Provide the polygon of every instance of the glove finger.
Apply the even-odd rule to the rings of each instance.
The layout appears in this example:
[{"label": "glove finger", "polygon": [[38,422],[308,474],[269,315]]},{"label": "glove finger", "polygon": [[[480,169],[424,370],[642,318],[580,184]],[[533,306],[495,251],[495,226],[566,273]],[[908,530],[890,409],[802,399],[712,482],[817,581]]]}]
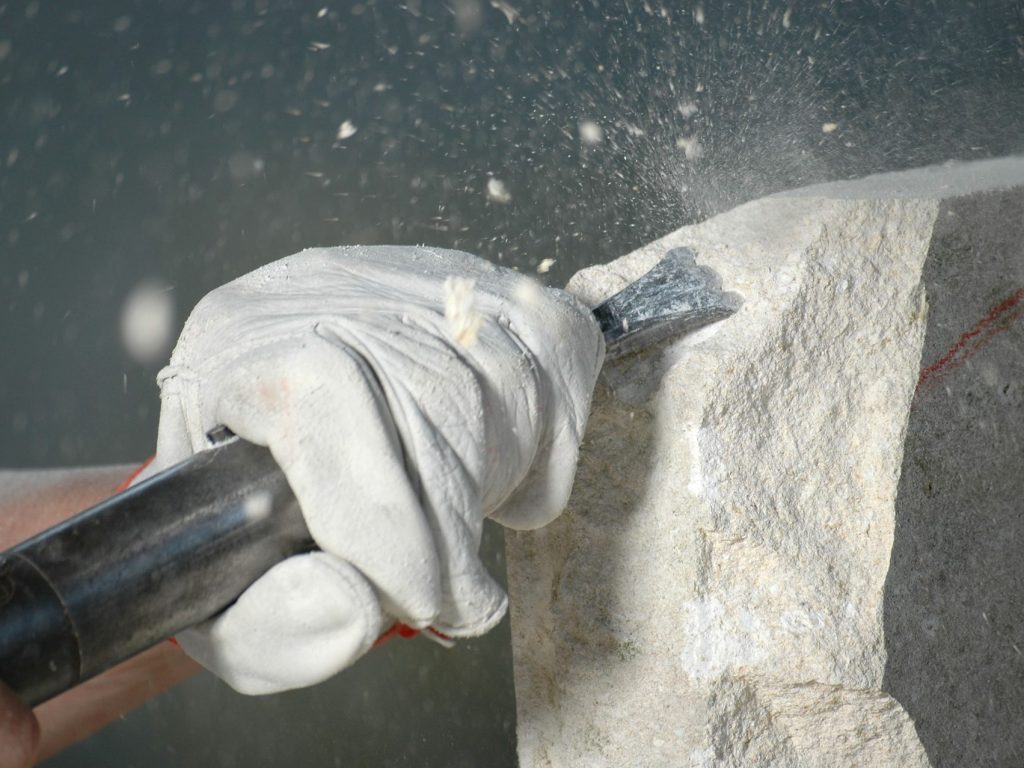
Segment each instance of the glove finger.
[{"label": "glove finger", "polygon": [[[502,524],[515,529],[531,529],[545,525],[559,515],[568,502],[578,461],[579,447],[586,425],[594,386],[603,362],[605,351],[603,337],[590,312],[566,293],[548,291],[542,306],[534,306],[534,317],[521,317],[522,305],[514,309],[512,326],[525,344],[537,357],[537,370],[543,372],[541,403],[550,428],[540,442],[528,475],[511,495],[489,516]],[[539,324],[536,320],[537,315],[544,315],[544,322]]]},{"label": "glove finger", "polygon": [[550,443],[542,448],[528,476],[519,487],[490,517],[504,526],[517,530],[528,530],[538,528],[552,521],[566,508],[572,488],[579,454],[580,434],[570,423],[563,422],[553,433]]},{"label": "glove finger", "polygon": [[[383,332],[361,326],[358,333],[334,328],[323,333],[346,333],[349,346],[361,344],[372,352],[389,405],[402,429],[405,450],[422,483],[418,494],[433,536],[433,547],[439,570],[441,604],[432,626],[448,636],[482,635],[500,621],[507,608],[507,596],[486,570],[478,555],[483,523],[478,478],[485,470],[481,448],[485,443],[485,424],[477,414],[501,415],[508,398],[488,397],[490,383],[445,342],[437,330],[421,333],[412,328],[398,338],[381,338]],[[505,335],[484,324],[472,349],[478,355],[506,340]],[[504,362],[518,374],[523,367],[506,346],[492,356]],[[501,464],[509,464],[513,473],[519,462],[512,456],[503,454]],[[524,384],[522,393],[516,391],[516,403],[533,390]],[[427,397],[422,395],[424,382],[431,382],[432,392]],[[528,424],[509,421],[528,433]],[[518,457],[509,445],[514,439],[506,438],[503,444]],[[387,375],[392,371],[403,371],[403,376]],[[527,373],[515,379],[530,378]]]},{"label": "glove finger", "polygon": [[487,632],[500,622],[507,610],[508,601],[506,593],[493,579],[475,552],[467,552],[458,557],[448,560],[445,587],[442,594],[442,607],[432,626],[446,635],[453,637],[477,636]]},{"label": "glove finger", "polygon": [[356,569],[328,553],[316,552],[289,558],[275,566],[248,588],[233,605],[215,618],[179,634],[176,638],[186,653],[238,691],[249,695],[266,694],[312,685],[324,681],[344,669],[370,649],[382,630],[383,618],[373,589]]},{"label": "glove finger", "polygon": [[268,446],[284,472],[300,504],[306,522],[318,546],[355,566],[376,587],[385,611],[420,629],[432,622],[441,606],[440,576],[432,533],[405,467],[403,446],[373,372],[357,352],[313,334],[303,338],[282,340],[252,353],[226,377],[211,421],[224,424],[247,440]]}]

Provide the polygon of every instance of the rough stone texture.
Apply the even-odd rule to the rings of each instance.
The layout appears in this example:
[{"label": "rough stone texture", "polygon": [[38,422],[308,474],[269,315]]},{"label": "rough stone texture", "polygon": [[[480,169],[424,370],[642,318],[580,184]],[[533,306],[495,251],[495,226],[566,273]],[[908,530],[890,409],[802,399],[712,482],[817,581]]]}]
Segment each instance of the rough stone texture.
[{"label": "rough stone texture", "polygon": [[[758,200],[576,276],[569,287],[590,304],[601,300],[652,266],[668,247],[688,246],[746,301],[737,316],[686,338],[607,367],[601,378],[570,509],[547,529],[507,536],[521,765],[533,766],[908,766],[980,764],[997,752],[1008,760],[1015,747],[992,749],[983,739],[1022,740],[1004,733],[1021,715],[1019,575],[1009,559],[1024,549],[997,536],[1020,536],[1012,502],[1024,499],[1019,438],[1022,416],[1020,333],[1009,309],[968,340],[976,355],[946,363],[921,378],[922,348],[927,365],[1021,282],[1021,211],[1024,159],[1006,159],[823,185]],[[964,232],[991,233],[1005,215],[1016,216],[990,265]],[[975,595],[988,579],[992,546],[1005,562],[995,585],[1016,594]],[[963,448],[990,454],[997,442],[1001,463],[983,472]],[[1006,344],[1005,358],[980,369],[980,384],[967,368],[983,356]],[[976,497],[984,496],[985,536],[976,537]],[[958,435],[958,422],[976,430],[967,442]],[[995,708],[1003,714],[998,727],[985,720]],[[956,390],[954,374],[976,380]],[[926,293],[935,307],[929,325]],[[958,667],[965,651],[973,666]]]}]

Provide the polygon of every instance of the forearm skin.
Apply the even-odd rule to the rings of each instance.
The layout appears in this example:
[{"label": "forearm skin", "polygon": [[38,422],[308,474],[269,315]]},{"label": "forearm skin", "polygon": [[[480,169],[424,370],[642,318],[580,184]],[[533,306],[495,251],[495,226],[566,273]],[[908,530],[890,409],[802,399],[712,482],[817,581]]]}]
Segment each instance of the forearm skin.
[{"label": "forearm skin", "polygon": [[[112,721],[161,692],[183,681],[198,671],[199,666],[171,643],[162,643],[34,709],[41,727],[42,737],[38,759],[44,759],[89,736]],[[86,468],[34,470],[0,470],[0,550],[5,550],[112,495],[136,467],[132,465]]]}]

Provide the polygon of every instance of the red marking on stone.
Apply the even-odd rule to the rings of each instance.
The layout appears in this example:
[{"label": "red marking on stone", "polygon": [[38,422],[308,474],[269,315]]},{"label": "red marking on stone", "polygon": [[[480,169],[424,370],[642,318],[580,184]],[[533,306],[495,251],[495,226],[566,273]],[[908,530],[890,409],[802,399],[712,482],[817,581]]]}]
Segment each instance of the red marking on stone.
[{"label": "red marking on stone", "polygon": [[969,330],[962,334],[943,356],[921,371],[917,385],[917,391],[933,386],[950,372],[960,367],[984,347],[997,335],[1009,329],[1012,324],[1024,316],[1024,307],[1018,307],[1024,300],[1024,288],[1018,290],[991,308],[987,314]]}]

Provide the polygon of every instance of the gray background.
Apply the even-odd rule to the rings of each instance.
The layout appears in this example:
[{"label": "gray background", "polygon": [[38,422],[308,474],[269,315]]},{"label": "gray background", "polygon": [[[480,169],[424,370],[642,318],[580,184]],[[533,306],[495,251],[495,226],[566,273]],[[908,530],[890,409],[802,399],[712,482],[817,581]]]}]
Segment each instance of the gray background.
[{"label": "gray background", "polygon": [[[154,370],[132,362],[121,347],[117,321],[124,297],[143,279],[169,283],[180,321],[200,295],[231,277],[305,246],[349,243],[422,243],[461,248],[527,271],[546,258],[558,259],[546,279],[559,285],[578,267],[608,259],[697,218],[782,187],[960,158],[968,160],[1024,150],[1024,6],[1019,2],[697,2],[472,0],[385,2],[32,2],[0,3],[0,464],[9,468],[135,461],[152,451],[157,411]],[[129,716],[52,765],[279,765],[514,765],[513,706],[507,626],[489,637],[444,654],[419,640],[390,647],[329,684],[279,697],[245,700],[205,677]],[[489,201],[485,189],[491,175],[505,182],[511,202]],[[580,142],[579,122],[599,123],[604,140],[593,146]],[[490,561],[500,571],[500,535],[491,531]],[[701,156],[686,158],[680,139],[699,141]],[[358,132],[339,142],[338,126],[348,119]]]},{"label": "gray background", "polygon": [[930,309],[921,366],[932,367],[969,332],[961,351],[919,386],[910,415],[897,500],[893,552],[885,588],[884,619],[887,660],[884,686],[909,712],[932,762],[940,768],[963,766],[1020,766],[1024,761],[1024,442],[1024,328],[1019,321],[1024,303],[1013,299],[1024,287],[1024,193],[1020,189],[942,203],[923,275]]}]

